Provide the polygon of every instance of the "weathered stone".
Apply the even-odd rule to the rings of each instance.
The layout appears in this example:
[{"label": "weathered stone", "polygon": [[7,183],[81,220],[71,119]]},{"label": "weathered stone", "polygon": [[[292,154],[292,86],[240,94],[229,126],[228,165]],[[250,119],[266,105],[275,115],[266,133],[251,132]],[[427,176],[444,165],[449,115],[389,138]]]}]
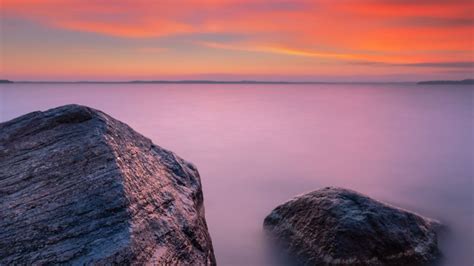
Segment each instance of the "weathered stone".
[{"label": "weathered stone", "polygon": [[42,112],[34,112],[4,123],[0,124],[0,265],[35,264],[125,264],[184,265],[215,265],[212,245],[205,219],[200,177],[196,168],[173,153],[155,145],[148,139],[139,134],[126,125],[97,110],[77,105],[69,105]]},{"label": "weathered stone", "polygon": [[270,237],[294,259],[300,264],[309,265],[423,265],[434,260],[438,254],[436,229],[438,222],[398,208],[390,206],[353,191],[340,188],[333,188],[329,187],[299,196],[277,207],[264,219],[264,227]]}]

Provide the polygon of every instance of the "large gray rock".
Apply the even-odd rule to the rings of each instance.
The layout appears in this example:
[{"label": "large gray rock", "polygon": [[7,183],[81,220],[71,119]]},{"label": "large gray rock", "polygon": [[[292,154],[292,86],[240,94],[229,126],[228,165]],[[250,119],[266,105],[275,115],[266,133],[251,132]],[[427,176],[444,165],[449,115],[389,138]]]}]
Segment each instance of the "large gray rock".
[{"label": "large gray rock", "polygon": [[184,265],[215,265],[213,250],[204,215],[203,196],[199,174],[196,168],[173,153],[155,145],[148,139],[137,133],[128,126],[97,110],[77,105],[69,105],[42,112],[34,112],[4,123],[0,124],[0,265],[25,264],[125,264]]},{"label": "large gray rock", "polygon": [[438,222],[401,209],[390,206],[353,191],[340,188],[333,188],[329,187],[297,197],[277,207],[264,219],[264,227],[271,238],[277,242],[279,247],[285,249],[299,264],[310,265],[424,265],[434,260],[438,254],[436,229]]}]

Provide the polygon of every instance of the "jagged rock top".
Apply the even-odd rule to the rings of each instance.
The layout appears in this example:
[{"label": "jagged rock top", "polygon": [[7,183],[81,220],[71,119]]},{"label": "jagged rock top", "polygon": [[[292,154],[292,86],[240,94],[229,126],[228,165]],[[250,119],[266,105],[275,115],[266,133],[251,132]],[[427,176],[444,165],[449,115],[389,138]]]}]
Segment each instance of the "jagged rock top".
[{"label": "jagged rock top", "polygon": [[264,219],[264,227],[270,236],[299,263],[305,265],[423,265],[435,259],[438,254],[436,229],[438,222],[398,208],[387,205],[356,192],[346,189],[329,187],[299,196],[277,207]]},{"label": "jagged rock top", "polygon": [[126,125],[99,111],[79,105],[69,105],[42,112],[34,112],[0,124],[0,265],[21,264],[130,264],[179,265],[215,265],[213,250],[204,215],[203,198],[199,174],[196,168],[173,153],[156,145]]}]

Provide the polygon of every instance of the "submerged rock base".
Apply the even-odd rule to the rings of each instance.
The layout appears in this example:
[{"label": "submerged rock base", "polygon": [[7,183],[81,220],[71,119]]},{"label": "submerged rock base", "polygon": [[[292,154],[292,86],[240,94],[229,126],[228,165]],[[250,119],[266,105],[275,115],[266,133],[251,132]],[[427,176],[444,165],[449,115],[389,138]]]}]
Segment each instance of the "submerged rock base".
[{"label": "submerged rock base", "polygon": [[203,197],[199,175],[196,168],[173,153],[153,144],[150,140],[137,133],[128,126],[99,111],[83,106],[69,105],[47,111],[31,113],[0,125],[0,265],[37,264],[99,264],[214,265],[215,261],[211,239],[208,232],[204,214]]},{"label": "submerged rock base", "polygon": [[435,229],[439,226],[438,222],[398,208],[390,206],[353,191],[345,189],[329,187],[299,196],[277,207],[264,219],[264,227],[270,237],[274,240],[302,265],[424,265],[435,260],[439,253],[437,246],[437,234]]}]

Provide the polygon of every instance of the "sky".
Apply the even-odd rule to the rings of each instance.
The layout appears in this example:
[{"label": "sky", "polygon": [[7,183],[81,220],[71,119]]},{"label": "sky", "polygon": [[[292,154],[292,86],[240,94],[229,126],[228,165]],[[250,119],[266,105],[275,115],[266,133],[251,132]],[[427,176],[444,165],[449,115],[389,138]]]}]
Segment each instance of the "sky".
[{"label": "sky", "polygon": [[0,79],[23,80],[148,80],[167,79],[264,80],[379,81],[408,81],[424,79],[453,79],[472,78],[474,67],[474,0],[317,0],[309,1],[251,0],[184,0],[168,1],[146,0],[0,0]]}]

